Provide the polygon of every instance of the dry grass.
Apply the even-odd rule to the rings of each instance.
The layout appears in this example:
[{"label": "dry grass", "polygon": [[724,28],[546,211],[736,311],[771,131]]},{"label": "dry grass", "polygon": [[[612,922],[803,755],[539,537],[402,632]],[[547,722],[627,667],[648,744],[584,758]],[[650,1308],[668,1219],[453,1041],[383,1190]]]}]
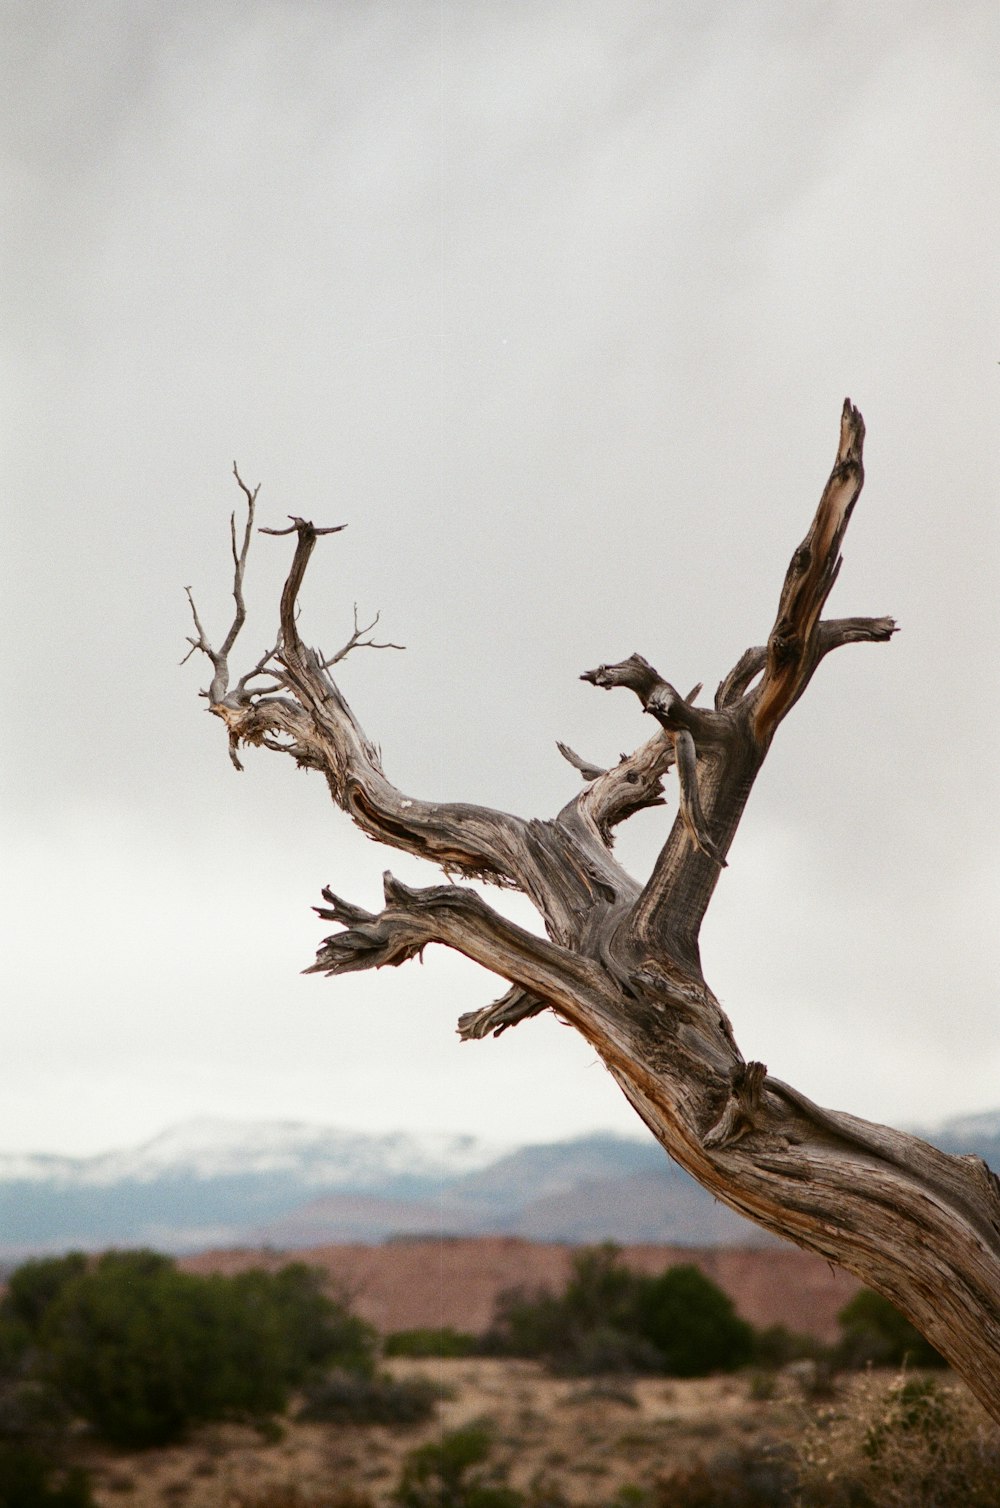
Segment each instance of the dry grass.
[{"label": "dry grass", "polygon": [[848,1399],[821,1410],[807,1429],[799,1454],[802,1508],[921,1508],[996,1508],[1000,1503],[1000,1431],[959,1383],[928,1375],[900,1376],[889,1382],[872,1374],[858,1379]]}]

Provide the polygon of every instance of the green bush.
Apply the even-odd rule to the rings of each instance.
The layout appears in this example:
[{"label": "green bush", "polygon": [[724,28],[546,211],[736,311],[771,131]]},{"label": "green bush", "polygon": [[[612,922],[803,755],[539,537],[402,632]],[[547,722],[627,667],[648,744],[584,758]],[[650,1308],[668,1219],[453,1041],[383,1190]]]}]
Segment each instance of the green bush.
[{"label": "green bush", "polygon": [[754,1335],[752,1327],[738,1316],[731,1300],[694,1265],[678,1265],[668,1269],[658,1277],[642,1279],[637,1302],[637,1320],[641,1335],[661,1354],[667,1374],[682,1377],[701,1376],[715,1371],[732,1370],[748,1362],[753,1355]]},{"label": "green bush", "polygon": [[[179,1272],[168,1260],[149,1253],[109,1253],[95,1267],[67,1284],[46,1312],[41,1333],[46,1369],[65,1400],[104,1437],[115,1444],[143,1447],[176,1439],[193,1420],[213,1417],[233,1401],[229,1395],[235,1386],[241,1406],[247,1404],[248,1380],[239,1372],[243,1337],[228,1333],[218,1301],[224,1294],[210,1281]],[[261,1409],[281,1404],[269,1387]]]},{"label": "green bush", "polygon": [[82,1252],[72,1252],[64,1256],[32,1260],[22,1265],[10,1275],[2,1306],[3,1319],[20,1326],[25,1334],[33,1340],[37,1340],[46,1312],[68,1284],[81,1276],[87,1269],[87,1259]]},{"label": "green bush", "polygon": [[387,1375],[370,1375],[340,1371],[307,1386],[304,1402],[297,1417],[306,1422],[410,1425],[424,1422],[433,1416],[437,1402],[448,1393],[428,1378],[419,1378],[397,1381]]},{"label": "green bush", "polygon": [[666,1372],[674,1377],[704,1377],[708,1372],[729,1371],[749,1361],[754,1352],[754,1328],[737,1314],[731,1299],[696,1267],[672,1267],[653,1278],[625,1268],[616,1247],[602,1246],[576,1254],[569,1282],[561,1295],[512,1292],[502,1295],[489,1341],[498,1350],[516,1356],[536,1356],[560,1372]]},{"label": "green bush", "polygon": [[753,1363],[765,1368],[780,1368],[794,1362],[808,1359],[823,1362],[830,1360],[830,1348],[813,1337],[792,1331],[780,1324],[757,1330],[754,1337]]},{"label": "green bush", "polygon": [[618,1248],[607,1245],[582,1251],[574,1256],[571,1277],[562,1295],[513,1291],[501,1296],[487,1344],[502,1353],[542,1358],[555,1370],[569,1374],[659,1372],[680,1376],[693,1376],[737,1368],[752,1358],[754,1347],[754,1329],[736,1314],[732,1301],[694,1266],[676,1266],[655,1277],[640,1275],[623,1265]]},{"label": "green bush", "polygon": [[64,1469],[52,1463],[46,1456],[31,1446],[6,1442],[0,1445],[0,1508],[95,1508],[85,1472],[77,1468]]},{"label": "green bush", "polygon": [[[88,1265],[80,1256],[26,1265],[12,1276],[0,1323],[21,1337],[19,1380],[46,1384],[67,1406],[113,1444],[140,1447],[177,1440],[191,1423],[225,1416],[262,1417],[284,1410],[290,1393],[334,1364],[360,1372],[372,1372],[376,1336],[369,1326],[324,1295],[321,1275],[298,1263],[274,1273],[252,1270],[231,1278],[182,1273],[170,1259],[152,1252],[111,1253]],[[17,1401],[9,1384],[4,1393],[8,1414]]]},{"label": "green bush", "polygon": [[486,1465],[493,1443],[492,1429],[485,1424],[473,1425],[445,1434],[441,1439],[418,1448],[407,1456],[393,1500],[401,1508],[523,1508],[523,1495],[506,1485],[504,1469]]},{"label": "green bush", "polygon": [[0,1381],[0,1441],[58,1441],[66,1432],[71,1422],[71,1415],[65,1402],[49,1382],[29,1376],[22,1376]]},{"label": "green bush", "polygon": [[889,1300],[872,1291],[863,1289],[856,1294],[837,1317],[843,1337],[837,1349],[837,1359],[845,1366],[860,1368],[870,1364],[877,1366],[896,1366],[939,1367],[947,1364],[938,1352]]},{"label": "green bush", "polygon": [[275,1305],[285,1351],[285,1375],[290,1385],[297,1386],[308,1377],[333,1365],[358,1372],[373,1371],[377,1336],[374,1328],[352,1313],[346,1300],[333,1301],[324,1290],[325,1276],[322,1271],[300,1262],[284,1266],[277,1273],[249,1272],[232,1281],[238,1285],[242,1280],[257,1279],[257,1303]]},{"label": "green bush", "polygon": [[451,1327],[421,1328],[392,1332],[385,1337],[383,1351],[386,1357],[396,1356],[422,1358],[457,1358],[475,1354],[479,1345],[477,1337],[469,1333],[459,1331]]},{"label": "green bush", "polygon": [[[39,1259],[27,1262],[10,1274],[0,1305],[0,1384],[5,1395],[9,1390],[9,1384],[23,1378],[30,1369],[37,1351],[42,1321],[46,1312],[63,1288],[86,1269],[86,1259],[82,1253],[76,1252],[63,1257]],[[0,1416],[8,1412],[5,1397],[0,1404]]]},{"label": "green bush", "polygon": [[605,1372],[629,1373],[658,1370],[663,1359],[641,1334],[637,1324],[637,1302],[643,1280],[623,1265],[618,1248],[610,1243],[574,1254],[570,1278],[561,1296],[512,1290],[500,1296],[493,1328],[486,1339],[487,1346],[506,1354],[540,1358],[558,1372],[577,1376]]}]

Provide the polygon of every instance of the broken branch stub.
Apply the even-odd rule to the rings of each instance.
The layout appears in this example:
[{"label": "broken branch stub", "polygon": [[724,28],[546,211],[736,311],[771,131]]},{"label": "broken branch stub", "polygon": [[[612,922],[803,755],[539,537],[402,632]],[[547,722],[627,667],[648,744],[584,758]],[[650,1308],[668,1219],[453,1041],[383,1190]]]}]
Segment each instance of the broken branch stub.
[{"label": "broken branch stub", "polygon": [[[460,875],[518,889],[537,907],[546,936],[517,927],[472,890],[450,883],[415,891],[386,875],[383,910],[372,913],[324,889],[319,915],[334,925],[309,972],[335,974],[402,964],[434,942],[462,953],[506,982],[500,1000],[462,1014],[458,1030],[466,1041],[499,1034],[549,1008],[590,1042],[634,1108],[670,1155],[719,1198],[763,1227],[843,1266],[896,1303],[954,1365],[995,1418],[1000,1412],[1000,1185],[979,1160],[949,1157],[918,1139],[817,1105],[740,1053],[730,1022],[702,975],[699,947],[700,926],[775,730],[805,690],[825,654],[846,644],[887,642],[897,628],[891,617],[824,619],[820,616],[841,566],[841,546],[863,482],[864,423],[849,399],[843,407],[836,460],[810,528],[789,564],[767,644],[745,650],[719,685],[712,709],[697,706],[698,688],[684,698],[639,654],[584,674],[598,688],[630,690],[658,727],[642,745],[606,770],[559,746],[585,783],[553,818],[528,820],[482,806],[421,801],[396,789],[330,672],[355,647],[376,647],[357,619],[343,650],[331,656],[305,646],[298,627],[298,598],[312,551],[328,530],[293,515],[290,527],[260,532],[295,536],[295,549],[281,598],[278,642],[230,689],[229,659],[245,623],[244,580],[257,495],[237,476],[248,510],[242,540],[231,523],[234,618],[220,649],[212,647],[189,592],[194,631],[187,642],[213,664],[208,708],[225,722],[233,757],[241,744],[271,749],[323,774],[330,796],[368,836]],[[612,854],[615,829],[637,811],[663,804],[677,770],[675,814],[648,877],[636,880]]]}]

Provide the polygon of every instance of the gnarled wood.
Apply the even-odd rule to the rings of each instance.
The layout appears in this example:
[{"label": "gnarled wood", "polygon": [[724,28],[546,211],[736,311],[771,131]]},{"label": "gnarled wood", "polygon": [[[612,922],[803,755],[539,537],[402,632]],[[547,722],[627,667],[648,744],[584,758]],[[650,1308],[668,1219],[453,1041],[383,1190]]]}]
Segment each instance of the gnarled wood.
[{"label": "gnarled wood", "polygon": [[[629,689],[659,726],[651,738],[607,771],[560,747],[585,784],[550,821],[531,821],[479,806],[419,801],[396,790],[329,671],[355,647],[375,647],[359,626],[335,656],[306,647],[299,634],[296,605],[311,553],[324,530],[299,517],[291,523],[297,543],[282,596],[279,643],[230,689],[229,659],[245,617],[243,582],[257,493],[242,484],[249,515],[240,547],[232,524],[235,618],[220,651],[210,646],[191,598],[196,633],[188,642],[212,661],[209,707],[226,725],[235,762],[239,745],[265,746],[323,774],[332,798],[374,840],[428,859],[450,874],[488,880],[523,891],[539,909],[548,937],[539,937],[500,916],[477,893],[453,883],[415,891],[386,875],[384,910],[371,914],[325,889],[319,915],[336,925],[309,971],[332,974],[404,963],[432,942],[454,948],[500,976],[509,987],[495,1004],[463,1014],[458,1029],[467,1040],[498,1033],[550,1008],[591,1042],[633,1106],[667,1151],[719,1198],[766,1228],[843,1266],[896,1303],[959,1370],[993,1416],[1000,1418],[1000,1184],[979,1159],[950,1157],[913,1137],[820,1107],[742,1056],[727,1018],[702,976],[698,947],[701,923],[772,737],[827,653],[849,643],[886,642],[896,629],[892,618],[820,618],[841,563],[840,548],[862,484],[863,420],[850,401],[845,402],[834,468],[806,537],[792,557],[767,645],[746,650],[719,686],[712,709],[697,705],[700,687],[684,698],[640,655],[584,674],[596,687]],[[677,814],[646,883],[629,876],[612,852],[615,828],[635,812],[665,803],[664,782],[676,766],[679,790]]]}]

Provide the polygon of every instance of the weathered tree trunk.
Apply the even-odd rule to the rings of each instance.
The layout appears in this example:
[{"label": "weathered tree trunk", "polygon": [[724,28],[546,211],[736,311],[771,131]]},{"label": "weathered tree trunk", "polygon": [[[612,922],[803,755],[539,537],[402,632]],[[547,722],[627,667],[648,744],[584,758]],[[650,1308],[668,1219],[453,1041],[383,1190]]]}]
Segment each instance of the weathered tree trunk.
[{"label": "weathered tree trunk", "polygon": [[[754,781],[780,722],[801,695],[825,654],[845,644],[887,641],[896,628],[891,618],[821,619],[821,612],[841,565],[840,547],[862,484],[863,420],[849,400],[844,405],[836,461],[809,532],[792,557],[767,645],[747,651],[718,688],[711,709],[681,695],[639,656],[585,674],[595,686],[628,688],[658,725],[655,735],[611,770],[599,770],[562,749],[584,777],[584,787],[552,821],[530,821],[473,805],[429,803],[405,797],[387,780],[376,752],[328,672],[352,648],[373,643],[357,625],[345,649],[329,658],[303,644],[296,621],[298,593],[318,535],[328,531],[296,518],[284,533],[297,535],[296,550],[282,596],[279,643],[230,690],[228,660],[244,618],[242,587],[257,495],[242,484],[249,511],[241,548],[232,534],[236,615],[221,651],[211,648],[195,612],[192,646],[213,660],[209,706],[227,725],[233,762],[240,744],[264,745],[324,774],[331,796],[371,838],[437,863],[447,874],[489,880],[526,893],[542,915],[548,938],[534,936],[492,910],[475,891],[450,883],[413,891],[385,874],[385,909],[373,915],[326,891],[319,915],[339,925],[322,945],[311,971],[333,974],[405,962],[433,941],[453,947],[510,984],[496,1004],[461,1017],[458,1030],[467,1040],[498,1033],[548,1008],[590,1041],[641,1118],[672,1157],[717,1197],[765,1228],[845,1268],[893,1301],[952,1363],[996,1420],[1000,1420],[1000,1183],[981,1159],[946,1155],[912,1136],[819,1107],[742,1056],[725,1013],[701,975],[699,929]],[[647,882],[639,885],[612,856],[614,827],[645,806],[662,804],[662,779],[673,766],[679,777],[679,811]]]}]

